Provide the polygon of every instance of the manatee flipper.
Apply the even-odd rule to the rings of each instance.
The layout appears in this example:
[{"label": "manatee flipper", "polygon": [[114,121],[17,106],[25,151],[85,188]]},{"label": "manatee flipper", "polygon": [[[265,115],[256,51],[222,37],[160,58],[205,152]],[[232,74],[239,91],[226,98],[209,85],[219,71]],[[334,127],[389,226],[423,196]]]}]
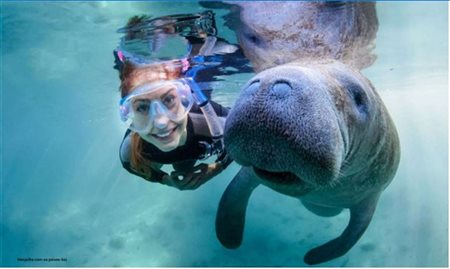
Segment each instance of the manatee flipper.
[{"label": "manatee flipper", "polygon": [[342,256],[352,248],[366,230],[371,220],[375,210],[379,195],[379,194],[364,200],[350,209],[350,220],[348,225],[342,234],[338,237],[326,243],[307,252],[304,258],[305,263],[312,265],[322,263],[333,259]]},{"label": "manatee flipper", "polygon": [[246,210],[249,198],[252,192],[259,184],[259,183],[251,168],[243,167],[233,179],[226,189],[220,201],[216,217],[216,236],[225,248],[236,248],[240,246],[242,241],[245,222],[245,218]]}]

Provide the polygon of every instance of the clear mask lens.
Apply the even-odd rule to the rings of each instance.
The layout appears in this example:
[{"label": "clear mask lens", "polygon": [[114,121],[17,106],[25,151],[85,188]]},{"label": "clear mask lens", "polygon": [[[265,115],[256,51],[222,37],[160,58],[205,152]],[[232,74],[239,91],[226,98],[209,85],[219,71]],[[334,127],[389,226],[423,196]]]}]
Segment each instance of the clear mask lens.
[{"label": "clear mask lens", "polygon": [[131,94],[123,98],[120,105],[120,114],[122,121],[126,123],[131,130],[138,132],[149,132],[153,126],[156,117],[167,117],[170,121],[179,122],[184,119],[191,108],[193,104],[194,100],[192,96],[190,87],[182,80],[174,81],[162,81],[145,84],[133,90]]}]

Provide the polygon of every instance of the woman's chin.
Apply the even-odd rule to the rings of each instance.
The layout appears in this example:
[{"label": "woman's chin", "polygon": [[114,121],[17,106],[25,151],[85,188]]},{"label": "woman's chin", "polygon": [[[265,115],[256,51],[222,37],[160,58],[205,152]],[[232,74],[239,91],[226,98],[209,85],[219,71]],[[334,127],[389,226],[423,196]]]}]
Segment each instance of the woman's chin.
[{"label": "woman's chin", "polygon": [[180,138],[179,136],[174,137],[170,139],[158,139],[153,136],[149,135],[148,135],[143,139],[157,147],[160,150],[164,152],[168,152],[173,150],[179,146],[179,142]]},{"label": "woman's chin", "polygon": [[172,142],[165,144],[156,144],[154,145],[160,149],[160,150],[164,152],[168,152],[173,150],[177,148],[178,147],[178,143],[176,141],[172,141]]}]

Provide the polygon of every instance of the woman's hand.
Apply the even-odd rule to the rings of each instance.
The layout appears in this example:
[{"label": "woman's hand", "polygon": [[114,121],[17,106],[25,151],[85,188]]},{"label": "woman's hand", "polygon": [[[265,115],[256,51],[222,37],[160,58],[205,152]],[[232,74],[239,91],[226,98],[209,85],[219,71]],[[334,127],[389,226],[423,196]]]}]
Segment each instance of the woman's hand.
[{"label": "woman's hand", "polygon": [[194,167],[191,171],[187,172],[179,172],[175,171],[168,175],[163,177],[162,183],[176,188],[180,190],[193,190],[197,188],[211,179],[222,171],[223,167],[221,163],[206,164],[202,163]]}]

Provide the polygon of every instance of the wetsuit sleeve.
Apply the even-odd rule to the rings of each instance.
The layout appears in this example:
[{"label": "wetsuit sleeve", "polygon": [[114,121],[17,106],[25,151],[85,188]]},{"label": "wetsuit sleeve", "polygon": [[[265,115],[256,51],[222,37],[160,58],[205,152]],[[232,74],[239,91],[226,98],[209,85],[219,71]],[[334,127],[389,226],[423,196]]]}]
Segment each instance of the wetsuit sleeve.
[{"label": "wetsuit sleeve", "polygon": [[128,129],[124,136],[123,140],[120,147],[120,155],[119,153],[120,158],[123,168],[129,172],[130,173],[140,177],[148,181],[153,182],[157,182],[162,183],[163,176],[167,174],[163,172],[152,168],[151,171],[151,177],[148,177],[144,175],[139,173],[133,169],[132,169],[130,161],[131,149],[130,135],[131,131],[129,130]]}]

